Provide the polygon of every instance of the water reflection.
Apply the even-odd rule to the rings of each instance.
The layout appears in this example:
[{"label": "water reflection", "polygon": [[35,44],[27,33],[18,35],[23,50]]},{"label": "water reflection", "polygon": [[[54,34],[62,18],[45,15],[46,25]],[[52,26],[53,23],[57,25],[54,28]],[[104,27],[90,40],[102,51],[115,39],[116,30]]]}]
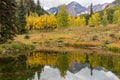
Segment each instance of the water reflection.
[{"label": "water reflection", "polygon": [[53,68],[49,66],[45,66],[44,68],[44,72],[43,70],[40,75],[42,77],[38,78],[38,74],[36,71],[34,78],[31,80],[119,80],[113,73],[109,71],[107,72],[103,70],[93,69],[93,75],[90,75],[91,71],[89,67],[85,66],[87,67],[80,69],[82,70],[75,72],[77,73],[72,73],[71,71],[67,70],[65,77],[61,77],[61,76],[58,69],[57,68]]},{"label": "water reflection", "polygon": [[31,52],[33,53],[29,53],[26,57],[25,55],[21,55],[17,57],[1,58],[0,59],[0,80],[120,80],[114,75],[120,76],[120,56],[99,55],[95,53],[96,54],[82,53],[47,53],[35,52]]}]

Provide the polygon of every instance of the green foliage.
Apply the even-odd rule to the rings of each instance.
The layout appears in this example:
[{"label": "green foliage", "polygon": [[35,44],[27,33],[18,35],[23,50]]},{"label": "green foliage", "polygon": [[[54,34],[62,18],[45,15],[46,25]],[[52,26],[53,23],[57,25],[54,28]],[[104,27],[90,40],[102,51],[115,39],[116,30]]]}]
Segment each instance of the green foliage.
[{"label": "green foliage", "polygon": [[24,38],[26,39],[30,39],[30,37],[27,33]]},{"label": "green foliage", "polygon": [[107,18],[109,23],[112,24],[113,22],[113,14],[115,9],[113,8],[108,8],[107,10],[106,8]]},{"label": "green foliage", "polygon": [[37,14],[39,15],[37,16],[43,15],[45,12],[40,5],[40,0],[37,0],[37,2],[36,9],[35,9]]},{"label": "green foliage", "polygon": [[26,7],[28,15],[30,15],[30,12],[35,12],[35,8],[36,6],[34,2],[34,0],[27,0],[26,3],[27,1],[26,6]]},{"label": "green foliage", "polygon": [[25,44],[18,42],[13,42],[15,43],[7,44],[2,45],[2,48],[6,50],[19,51],[20,52],[28,50],[33,50],[35,47],[32,45]]},{"label": "green foliage", "polygon": [[66,72],[69,66],[68,58],[67,55],[59,55],[57,61],[57,66],[60,71],[61,76],[63,76],[63,78],[66,74]]},{"label": "green foliage", "polygon": [[90,11],[90,15],[91,17],[94,12],[93,9],[93,4],[91,2]]},{"label": "green foliage", "polygon": [[57,21],[58,27],[64,27],[68,26],[68,15],[66,10],[65,5],[62,5],[60,8],[60,10],[57,15]]},{"label": "green foliage", "polygon": [[107,13],[105,11],[102,18],[102,22],[101,20],[102,24],[102,25],[106,26],[108,23],[107,17]]},{"label": "green foliage", "polygon": [[118,24],[120,24],[120,10],[116,10],[113,15],[113,23]]},{"label": "green foliage", "polygon": [[16,12],[16,8],[15,1],[13,0],[4,0],[0,1],[0,9],[1,7],[0,12],[0,43],[4,43],[7,42],[8,39],[13,39],[14,36],[16,32],[16,18],[15,14]]},{"label": "green foliage", "polygon": [[89,20],[90,16],[89,14],[83,14],[80,16],[85,18],[86,25],[88,25]]},{"label": "green foliage", "polygon": [[18,15],[18,33],[21,34],[28,32],[27,31],[25,28],[26,22],[26,16],[25,18],[26,14],[24,4],[23,5],[23,0],[20,0],[20,3]]}]

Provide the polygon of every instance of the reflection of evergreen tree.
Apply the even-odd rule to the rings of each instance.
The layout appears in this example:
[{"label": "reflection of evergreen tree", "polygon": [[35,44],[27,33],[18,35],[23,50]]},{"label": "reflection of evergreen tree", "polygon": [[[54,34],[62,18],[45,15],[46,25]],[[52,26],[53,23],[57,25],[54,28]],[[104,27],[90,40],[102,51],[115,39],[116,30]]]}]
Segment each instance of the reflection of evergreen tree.
[{"label": "reflection of evergreen tree", "polygon": [[88,65],[89,61],[89,56],[86,52],[85,57],[85,63],[87,63]]},{"label": "reflection of evergreen tree", "polygon": [[90,65],[90,71],[91,77],[93,74],[93,67],[94,66]]},{"label": "reflection of evergreen tree", "polygon": [[66,74],[66,72],[69,66],[68,59],[67,55],[59,55],[57,61],[57,66],[61,74],[62,77],[63,75],[63,78]]},{"label": "reflection of evergreen tree", "polygon": [[[26,65],[25,61],[26,63],[26,59],[25,56],[21,56],[23,55],[13,58],[15,57],[1,58],[0,59],[0,72],[4,74],[0,74],[0,80],[26,80],[33,75],[34,75],[34,72],[29,72],[31,71],[27,72],[26,73],[27,70]],[[14,74],[17,72],[19,74]]]}]

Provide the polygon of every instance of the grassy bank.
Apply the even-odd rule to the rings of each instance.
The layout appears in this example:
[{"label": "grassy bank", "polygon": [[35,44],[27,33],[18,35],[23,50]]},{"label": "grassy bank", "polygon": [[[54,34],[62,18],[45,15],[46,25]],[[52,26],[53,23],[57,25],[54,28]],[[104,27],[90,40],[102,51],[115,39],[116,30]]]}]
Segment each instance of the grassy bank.
[{"label": "grassy bank", "polygon": [[24,52],[29,50],[33,50],[35,47],[33,45],[27,44],[20,42],[16,42],[14,41],[12,42],[0,45],[0,53],[14,53],[19,52],[17,53]]},{"label": "grassy bank", "polygon": [[[36,47],[35,48],[35,49],[39,49],[48,48],[52,50],[55,50],[52,48],[59,47],[68,47],[73,49],[74,48],[102,48],[103,46],[107,46],[108,49],[111,50],[118,48],[115,51],[119,52],[120,49],[119,46],[112,47],[109,45],[116,44],[120,44],[119,39],[120,41],[120,27],[116,25],[109,25],[107,26],[90,27],[68,27],[64,29],[57,29],[51,32],[42,32],[38,30],[33,30],[29,31],[29,33],[27,37],[27,39],[25,34],[23,35],[18,35],[16,36],[14,41],[12,41],[12,44],[8,44],[2,45],[2,49],[0,46],[0,50],[5,49],[11,49],[16,50],[16,48],[21,48],[19,49],[23,51],[26,50],[31,50],[31,45]],[[18,47],[20,46],[26,46],[24,47]],[[20,43],[17,43],[18,42]],[[32,48],[33,50],[33,47]]]},{"label": "grassy bank", "polygon": [[120,54],[120,43],[114,43],[107,46],[107,48],[111,51],[115,52],[119,52]]}]

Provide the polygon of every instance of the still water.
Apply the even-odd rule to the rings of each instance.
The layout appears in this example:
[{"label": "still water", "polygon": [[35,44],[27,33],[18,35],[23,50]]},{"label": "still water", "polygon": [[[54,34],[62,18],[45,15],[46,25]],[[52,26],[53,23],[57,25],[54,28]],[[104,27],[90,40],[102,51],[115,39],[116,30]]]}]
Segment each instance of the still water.
[{"label": "still water", "polygon": [[68,53],[49,53],[37,52],[33,52],[26,55],[21,55],[17,57],[14,57],[0,58],[0,80],[120,80],[118,77],[120,77],[120,56],[104,55],[102,55],[94,53],[91,54],[87,53],[72,53],[74,52]]}]

